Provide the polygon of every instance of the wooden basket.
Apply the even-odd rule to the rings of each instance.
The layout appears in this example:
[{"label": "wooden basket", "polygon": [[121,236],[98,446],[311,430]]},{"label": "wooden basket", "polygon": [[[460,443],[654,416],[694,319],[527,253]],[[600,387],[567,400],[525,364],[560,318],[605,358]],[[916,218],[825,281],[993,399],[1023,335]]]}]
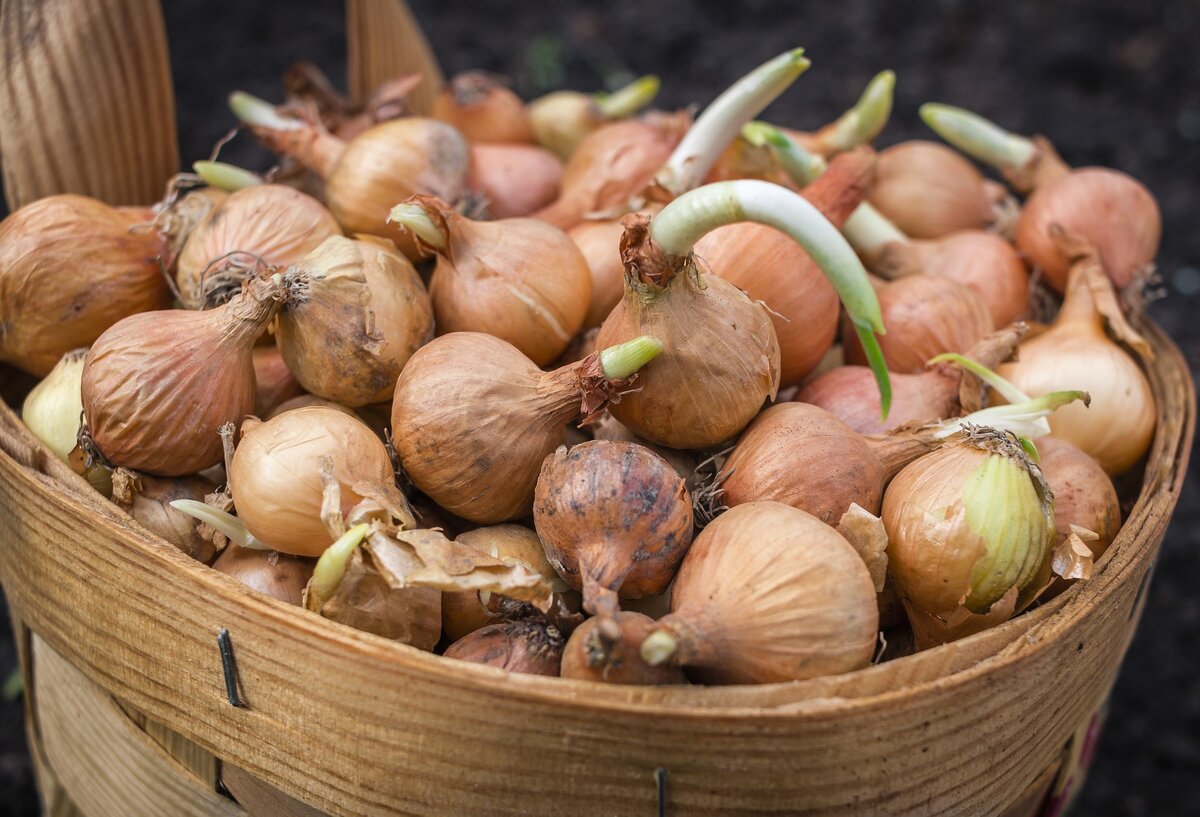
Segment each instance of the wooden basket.
[{"label": "wooden basket", "polygon": [[[1083,756],[1138,620],[1146,583],[1183,480],[1194,428],[1195,400],[1187,365],[1174,345],[1153,325],[1141,325],[1158,355],[1148,373],[1159,407],[1158,428],[1138,502],[1092,578],[1039,609],[977,636],[845,676],[754,687],[629,688],[523,676],[442,658],[341,626],[248,590],[178,552],[105,501],[30,435],[6,403],[0,403],[0,576],[15,622],[26,680],[29,733],[48,814],[125,817],[173,815],[652,815],[995,815],[1035,817],[1079,786]],[[9,81],[0,85],[0,143],[11,204],[70,189],[124,203],[156,200],[176,163],[166,45],[160,12],[153,0],[4,0],[0,36]],[[426,45],[402,2],[364,0],[349,4],[351,76],[359,93],[380,78],[417,67],[440,82]],[[80,63],[99,26],[129,38],[109,55],[135,70]],[[138,151],[115,137],[100,163],[85,162],[87,150],[102,150],[76,134],[140,132]],[[145,83],[133,109],[87,103],[129,82]],[[232,704],[217,644],[221,631],[229,633],[237,706]],[[29,383],[7,372],[5,398],[13,401]],[[66,75],[78,83],[69,101],[54,90]],[[20,130],[34,116],[44,126]]]}]

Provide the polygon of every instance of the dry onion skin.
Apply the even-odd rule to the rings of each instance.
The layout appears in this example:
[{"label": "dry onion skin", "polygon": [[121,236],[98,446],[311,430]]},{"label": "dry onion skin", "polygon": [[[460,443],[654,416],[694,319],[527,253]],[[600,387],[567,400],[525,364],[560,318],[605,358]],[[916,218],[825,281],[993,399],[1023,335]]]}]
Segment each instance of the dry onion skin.
[{"label": "dry onion skin", "polygon": [[647,449],[632,443],[598,440],[558,450],[546,458],[538,478],[534,504],[534,522],[550,563],[571,587],[582,590],[584,609],[606,622],[602,635],[615,638],[619,595],[635,598],[665,592],[692,540],[693,518],[691,497],[684,482],[667,462]]},{"label": "dry onion skin", "polygon": [[180,299],[186,308],[199,309],[223,300],[231,292],[236,292],[244,278],[253,271],[268,268],[284,268],[298,261],[329,237],[342,234],[338,224],[331,213],[316,199],[292,188],[281,185],[265,184],[239,190],[210,212],[192,231],[177,260],[176,279]]},{"label": "dry onion skin", "polygon": [[485,203],[487,212],[493,220],[528,216],[553,202],[560,194],[563,172],[562,163],[550,152],[532,145],[507,145],[477,144],[471,146],[471,185]]},{"label": "dry onion skin", "polygon": [[486,665],[513,672],[558,677],[565,641],[561,633],[552,625],[537,619],[523,619],[515,621],[495,623],[474,631],[453,643],[444,653],[444,657]]},{"label": "dry onion skin", "polygon": [[119,468],[113,475],[113,500],[142,525],[165,540],[190,557],[208,565],[218,555],[212,542],[199,534],[195,518],[172,507],[171,503],[180,499],[202,502],[216,487],[211,481],[199,476],[165,478],[134,474]]},{"label": "dry onion skin", "polygon": [[311,578],[314,566],[314,560],[281,554],[272,550],[263,550],[241,547],[231,542],[212,565],[214,569],[230,576],[250,589],[292,605],[300,606],[305,588]]},{"label": "dry onion skin", "polygon": [[252,351],[256,340],[274,316],[285,294],[279,277],[248,279],[242,292],[221,307],[205,311],[172,310],[144,313],[121,320],[102,335],[88,352],[82,380],[82,398],[91,444],[108,463],[161,476],[180,476],[197,473],[222,461],[223,447],[218,432],[225,423],[237,423],[254,409],[256,390]]},{"label": "dry onion skin", "polygon": [[549,372],[543,372],[514,346],[488,334],[458,332],[438,337],[417,352],[402,371],[392,404],[393,442],[407,477],[443,509],[481,524],[493,524],[526,516],[532,508],[534,488],[543,459],[564,442],[566,423],[592,416],[629,385],[629,378],[662,351],[662,344],[654,338],[642,337]]},{"label": "dry onion skin", "polygon": [[30,203],[0,221],[0,360],[39,377],[46,376],[66,352],[89,345],[117,321],[137,313],[166,308],[170,303],[170,294],[158,263],[165,249],[156,232],[139,217],[82,195],[55,195]]},{"label": "dry onion skin", "polygon": [[534,133],[530,116],[523,101],[497,78],[484,72],[472,71],[456,75],[442,90],[433,102],[432,117],[453,126],[471,143],[508,143],[529,144],[534,141]]},{"label": "dry onion skin", "polygon": [[484,332],[510,342],[541,367],[557,359],[581,328],[590,298],[590,274],[585,260],[575,245],[562,231],[536,219],[507,219],[496,221],[475,221],[462,216],[439,200],[420,196],[392,209],[390,219],[419,245],[437,254],[438,261],[429,284],[437,330],[440,335],[456,332]]},{"label": "dry onion skin", "polygon": [[640,649],[642,657],[653,666],[669,663],[685,666],[690,676],[707,684],[752,684],[790,681],[848,672],[870,664],[879,630],[875,585],[860,555],[837,531],[803,511],[776,502],[755,502],[735,507],[714,520],[697,537],[682,564],[672,590],[671,613],[659,621]]},{"label": "dry onion skin", "polygon": [[288,303],[278,316],[277,342],[289,369],[307,392],[351,408],[390,400],[400,371],[415,351],[433,336],[433,314],[430,299],[413,265],[398,252],[389,252],[369,242],[338,237],[331,237],[287,270],[284,280],[289,289]]},{"label": "dry onion skin", "polygon": [[620,243],[625,228],[619,220],[585,220],[570,229],[567,234],[579,249],[586,262],[591,277],[590,298],[583,324],[584,328],[591,328],[600,326],[620,301],[624,293],[624,266],[621,258]]},{"label": "dry onion skin", "polygon": [[960,230],[987,229],[996,219],[995,204],[983,177],[970,162],[951,149],[934,142],[914,140],[900,143],[880,152],[876,169],[876,181],[869,195],[869,202],[909,237],[921,239],[937,238]]},{"label": "dry onion skin", "polygon": [[391,460],[382,441],[361,421],[340,411],[314,405],[285,412],[266,422],[248,421],[242,424],[242,437],[233,456],[228,475],[229,486],[240,520],[255,538],[282,552],[299,556],[319,557],[333,540],[322,519],[323,488],[319,463],[324,456],[332,460],[333,476],[340,488],[341,510],[346,513],[365,497],[358,491],[394,489],[395,481]]},{"label": "dry onion skin", "polygon": [[280,406],[303,394],[304,390],[290,370],[279,349],[275,344],[268,346],[256,346],[253,351],[253,361],[256,385],[256,395],[253,413],[259,417],[268,417]]},{"label": "dry onion skin", "polygon": [[1100,558],[1115,538],[1121,526],[1120,502],[1114,486],[1097,461],[1068,442],[1051,436],[1037,439],[1038,465],[1054,497],[1055,527],[1056,531],[1055,546],[1061,545],[1072,533],[1072,527],[1081,528],[1096,534],[1096,539],[1087,542],[1095,560]]},{"label": "dry onion skin", "polygon": [[932,103],[922,106],[921,115],[925,122],[947,141],[981,161],[996,166],[1019,192],[1032,192],[1024,205],[1016,230],[1016,243],[1058,292],[1063,292],[1068,284],[1069,262],[1059,251],[1052,227],[1056,226],[1084,238],[1096,248],[1103,267],[1118,288],[1130,286],[1153,263],[1161,239],[1161,214],[1153,195],[1139,181],[1120,171],[1096,167],[1070,169],[1044,137],[1030,139],[1010,133],[977,115],[951,106]]},{"label": "dry onion skin", "polygon": [[639,78],[614,92],[589,94],[566,90],[552,92],[529,103],[528,110],[537,143],[564,160],[568,159],[587,135],[609,122],[628,118],[650,104],[658,93],[660,82],[658,76],[648,75]]},{"label": "dry onion skin", "polygon": [[615,639],[604,636],[601,631],[601,620],[597,618],[588,619],[575,629],[566,644],[561,663],[561,676],[567,679],[627,685],[648,685],[685,684],[687,680],[682,670],[671,664],[651,665],[641,658],[640,651],[643,641],[655,629],[655,620],[637,612],[621,611],[615,620],[620,633]]}]

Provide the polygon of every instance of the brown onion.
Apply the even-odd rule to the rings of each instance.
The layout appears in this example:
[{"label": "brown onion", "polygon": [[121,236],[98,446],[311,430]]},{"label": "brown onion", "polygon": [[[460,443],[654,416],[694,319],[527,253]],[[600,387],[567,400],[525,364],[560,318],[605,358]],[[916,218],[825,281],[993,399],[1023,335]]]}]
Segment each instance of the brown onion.
[{"label": "brown onion", "polygon": [[904,233],[914,238],[937,238],[960,230],[988,228],[996,218],[994,198],[988,191],[983,177],[970,162],[951,149],[933,142],[912,140],[891,147],[879,153],[874,186],[869,195],[869,201]]},{"label": "brown onion", "polygon": [[257,416],[266,418],[271,415],[277,408],[303,394],[304,390],[290,370],[277,345],[256,346],[253,351],[253,362],[256,384],[256,395],[253,413]]},{"label": "brown onion", "polygon": [[586,262],[591,276],[591,293],[588,308],[583,324],[584,328],[599,327],[624,295],[624,270],[619,245],[624,228],[619,220],[606,219],[602,220],[585,220],[570,229],[567,234],[575,242]]},{"label": "brown onion", "polygon": [[472,632],[453,643],[444,653],[445,657],[487,665],[513,672],[556,677],[559,673],[564,647],[564,638],[557,628],[537,618],[491,624]]},{"label": "brown onion", "polygon": [[406,474],[416,486],[445,509],[483,525],[519,518],[530,513],[538,471],[545,457],[563,443],[566,423],[598,412],[641,366],[661,351],[662,345],[654,338],[641,338],[547,373],[540,370],[514,346],[492,336],[478,333],[454,333],[437,338],[419,350],[402,371],[394,396],[392,410],[393,441]]},{"label": "brown onion", "polygon": [[573,588],[582,590],[584,609],[610,623],[610,628],[602,627],[602,635],[615,640],[618,594],[634,598],[666,591],[691,541],[693,525],[691,497],[684,483],[667,462],[649,450],[628,442],[595,441],[560,449],[545,459],[538,479],[534,504],[534,522],[550,563]]},{"label": "brown onion", "polygon": [[784,682],[846,672],[869,665],[878,634],[878,613],[874,583],[860,555],[838,532],[804,512],[776,502],[756,502],[733,508],[709,524],[698,537],[685,558],[672,591],[672,613],[660,620],[641,648],[641,656],[653,665],[671,663],[687,667],[690,674],[706,683],[723,684]]},{"label": "brown onion", "polygon": [[292,605],[301,606],[304,589],[313,573],[314,560],[286,555],[274,551],[244,548],[230,542],[211,567],[226,574],[253,590]]},{"label": "brown onion", "polygon": [[413,265],[397,252],[387,252],[371,242],[332,236],[289,268],[284,279],[289,289],[289,304],[278,314],[277,341],[289,368],[306,391],[351,408],[390,400],[399,373],[413,353],[433,336],[433,316],[430,299]]},{"label": "brown onion", "polygon": [[253,410],[256,390],[252,351],[256,340],[276,312],[284,294],[280,277],[247,279],[243,291],[222,306],[208,311],[168,310],[125,317],[102,335],[89,350],[82,379],[82,398],[90,438],[96,449],[111,464],[162,476],[180,476],[196,473],[219,463],[224,452],[218,430],[227,423],[236,423]]},{"label": "brown onion", "polygon": [[618,637],[614,639],[604,637],[600,629],[601,619],[589,619],[576,628],[567,642],[561,664],[561,676],[569,679],[629,685],[687,684],[686,677],[678,667],[671,665],[651,666],[642,659],[639,652],[642,643],[655,628],[655,620],[639,613],[622,611],[617,615]]},{"label": "brown onion", "polygon": [[596,419],[589,427],[592,433],[592,439],[634,443],[648,449],[666,461],[684,481],[690,491],[694,491],[698,486],[700,479],[696,471],[706,454],[696,452],[674,449],[657,445],[638,436],[618,421],[610,413],[606,412]]},{"label": "brown onion", "polygon": [[136,474],[120,468],[113,475],[113,500],[134,519],[190,557],[206,564],[212,563],[217,554],[213,543],[198,533],[196,519],[171,507],[170,502],[187,498],[201,503],[217,486],[200,476],[164,478]]},{"label": "brown onion", "polygon": [[610,121],[626,118],[650,104],[659,89],[659,79],[654,76],[644,76],[635,80],[623,88],[609,94],[587,94],[571,91],[556,91],[532,101],[528,107],[532,127],[538,143],[565,160],[572,154],[587,135]]},{"label": "brown onion", "polygon": [[1052,437],[1043,437],[1035,441],[1039,457],[1038,465],[1054,497],[1054,509],[1056,534],[1055,545],[1060,545],[1072,534],[1072,525],[1096,533],[1098,538],[1087,542],[1096,560],[1101,556],[1116,537],[1121,525],[1121,517],[1119,499],[1112,482],[1096,460],[1066,441]]},{"label": "brown onion", "polygon": [[562,231],[535,219],[510,219],[489,222],[468,220],[437,199],[418,197],[394,208],[390,219],[415,236],[418,244],[438,254],[438,262],[429,285],[438,335],[456,332],[486,332],[512,344],[541,367],[560,356],[582,325],[590,297],[590,276],[586,262],[574,244]]},{"label": "brown onion", "polygon": [[550,152],[532,145],[504,145],[480,144],[471,146],[472,163],[471,174],[472,187],[485,199],[488,213],[493,220],[528,216],[553,202],[560,193],[563,171],[562,163]]},{"label": "brown onion", "polygon": [[495,77],[483,72],[474,71],[458,74],[444,87],[433,103],[432,116],[454,127],[472,143],[534,143],[534,133],[530,116],[523,101]]},{"label": "brown onion", "polygon": [[306,407],[285,412],[264,423],[249,420],[242,424],[242,438],[236,449],[227,478],[239,518],[254,537],[284,553],[303,556],[319,556],[333,540],[322,519],[323,488],[320,471],[322,457],[332,460],[333,475],[340,487],[341,509],[344,514],[362,500],[365,491],[395,489],[392,463],[384,444],[360,421],[341,412],[323,407]]},{"label": "brown onion", "polygon": [[158,262],[164,251],[162,240],[137,217],[90,198],[74,195],[56,195],[25,205],[0,223],[0,359],[39,377],[48,374],[67,351],[89,345],[118,320],[137,313],[168,307],[171,297]]},{"label": "brown onion", "polygon": [[317,200],[292,188],[274,184],[265,184],[242,189],[229,196],[221,206],[212,210],[193,230],[177,260],[176,280],[181,300],[187,308],[196,309],[224,300],[229,293],[236,292],[248,272],[261,268],[284,267],[296,262],[331,236],[340,235],[341,231],[332,214]]}]

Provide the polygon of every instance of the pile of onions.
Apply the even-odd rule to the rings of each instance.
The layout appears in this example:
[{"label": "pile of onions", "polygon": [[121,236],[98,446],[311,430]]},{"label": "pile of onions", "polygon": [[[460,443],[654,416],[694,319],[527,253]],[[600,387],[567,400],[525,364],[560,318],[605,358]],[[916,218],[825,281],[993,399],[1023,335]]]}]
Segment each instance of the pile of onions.
[{"label": "pile of onions", "polygon": [[113,324],[133,314],[168,307],[171,298],[157,260],[165,252],[161,239],[140,217],[83,196],[56,195],[25,205],[0,223],[0,360],[37,376],[46,376],[66,352],[90,345]]}]

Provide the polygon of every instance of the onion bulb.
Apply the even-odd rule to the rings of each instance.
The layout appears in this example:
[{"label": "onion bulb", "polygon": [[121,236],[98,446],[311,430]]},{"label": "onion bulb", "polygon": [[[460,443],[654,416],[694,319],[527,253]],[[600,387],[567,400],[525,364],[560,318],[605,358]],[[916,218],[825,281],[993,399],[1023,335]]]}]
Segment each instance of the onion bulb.
[{"label": "onion bulb", "polygon": [[1066,441],[1052,437],[1044,437],[1037,440],[1038,465],[1053,495],[1056,534],[1055,545],[1059,546],[1072,534],[1072,526],[1096,533],[1097,539],[1086,542],[1097,560],[1117,536],[1121,523],[1119,499],[1114,486],[1097,461]]},{"label": "onion bulb", "polygon": [[201,502],[215,489],[215,485],[203,477],[195,476],[164,478],[136,474],[119,468],[113,475],[113,500],[139,523],[192,558],[206,564],[211,563],[217,554],[213,543],[199,534],[195,518],[172,507],[170,503],[183,498]]},{"label": "onion bulb", "polygon": [[242,424],[242,438],[233,456],[228,476],[229,486],[239,518],[255,538],[282,552],[300,556],[320,556],[333,540],[322,519],[323,487],[320,470],[321,458],[331,458],[334,478],[340,487],[341,509],[344,514],[361,501],[367,492],[396,491],[392,462],[384,445],[364,423],[342,412],[322,407],[306,407],[285,412],[266,422],[248,420]]},{"label": "onion bulb", "polygon": [[277,342],[289,369],[304,388],[312,394],[351,407],[390,400],[398,374],[415,351],[433,336],[433,315],[429,297],[413,265],[399,253],[387,251],[370,242],[332,236],[289,268],[283,278],[289,290],[288,305],[278,314]]},{"label": "onion bulb", "polygon": [[308,394],[302,394],[280,404],[261,419],[273,419],[283,413],[297,409],[314,406],[319,406],[342,412],[353,417],[359,416],[354,410],[334,402]]},{"label": "onion bulb", "polygon": [[445,509],[478,523],[489,524],[520,518],[530,512],[539,469],[545,457],[563,443],[566,423],[596,414],[610,400],[617,400],[626,383],[643,365],[661,352],[662,343],[646,336],[545,373],[511,344],[492,336],[478,333],[454,333],[437,338],[419,350],[404,368],[397,384],[392,407],[393,442],[406,474],[417,487]]},{"label": "onion bulb", "polygon": [[230,543],[212,565],[214,569],[226,574],[253,590],[292,605],[301,606],[304,589],[313,574],[314,560],[281,554],[272,550],[261,550],[246,548]]},{"label": "onion bulb", "polygon": [[641,657],[653,666],[670,662],[687,668],[690,675],[706,683],[725,684],[785,682],[852,671],[870,664],[878,632],[878,611],[874,583],[859,553],[837,531],[804,512],[776,502],[756,502],[733,508],[709,524],[696,539],[683,562],[672,591],[671,613],[659,621],[641,646]]},{"label": "onion bulb", "polygon": [[532,143],[535,138],[530,115],[523,101],[497,78],[484,72],[473,71],[458,74],[443,89],[433,102],[432,117],[453,126],[471,143]]},{"label": "onion bulb", "polygon": [[620,241],[625,229],[619,220],[584,220],[569,230],[568,235],[580,250],[589,270],[591,282],[589,305],[583,324],[584,328],[599,327],[624,295],[624,267],[621,258]]},{"label": "onion bulb", "polygon": [[237,423],[253,410],[256,390],[252,351],[256,340],[274,316],[285,294],[279,277],[247,279],[243,291],[219,308],[205,311],[170,310],[145,313],[125,318],[100,336],[87,355],[82,382],[82,398],[91,444],[108,463],[161,476],[179,476],[197,473],[222,461],[223,447],[217,431],[228,422]]},{"label": "onion bulb", "polygon": [[479,144],[471,146],[471,184],[485,201],[487,213],[495,220],[528,216],[553,202],[560,193],[563,171],[562,163],[549,151],[530,145],[504,145]]},{"label": "onion bulb", "polygon": [[512,672],[558,677],[564,649],[564,639],[558,629],[543,620],[533,618],[491,624],[466,635],[446,649],[444,657],[483,664]]},{"label": "onion bulb", "polygon": [[914,140],[900,143],[880,152],[876,169],[876,182],[869,195],[870,203],[909,237],[925,239],[941,237],[960,230],[988,228],[996,219],[996,204],[981,174],[969,161],[945,146],[932,142]]},{"label": "onion bulb", "polygon": [[667,462],[649,450],[631,443],[595,441],[557,450],[544,461],[537,483],[534,505],[534,522],[550,563],[571,587],[582,590],[584,610],[603,619],[601,635],[613,641],[617,638],[618,595],[634,598],[665,592],[692,539],[693,521],[691,497],[684,483]]},{"label": "onion bulb", "polygon": [[617,614],[618,637],[614,639],[604,637],[601,632],[601,620],[597,618],[588,619],[575,629],[566,645],[561,664],[561,676],[568,679],[630,685],[686,684],[686,678],[679,668],[670,664],[652,666],[642,659],[640,652],[643,641],[655,629],[655,621],[645,615],[634,612],[623,611]]},{"label": "onion bulb", "polygon": [[298,261],[328,238],[341,233],[337,223],[328,210],[314,198],[292,188],[275,184],[264,184],[239,190],[214,209],[195,227],[177,260],[176,281],[181,302],[189,309],[199,309],[226,300],[231,293],[236,293],[249,273],[273,267],[283,268]]},{"label": "onion bulb", "polygon": [[253,364],[255,373],[256,389],[255,403],[253,413],[260,417],[268,417],[280,406],[303,394],[303,388],[292,373],[277,346],[256,346],[253,350]]},{"label": "onion bulb", "polygon": [[527,107],[536,140],[542,146],[566,161],[586,136],[606,123],[631,116],[652,102],[658,91],[660,83],[657,76],[645,76],[612,93],[585,94],[572,91],[555,91],[531,102]]},{"label": "onion bulb", "polygon": [[121,211],[93,199],[76,195],[55,195],[28,204],[0,221],[0,360],[40,377],[48,374],[67,351],[89,345],[117,321],[134,314],[168,307],[171,297],[158,262],[165,250],[161,239],[138,216]]},{"label": "onion bulb", "polygon": [[481,331],[509,342],[541,367],[557,359],[581,328],[590,297],[590,273],[577,247],[562,231],[535,219],[510,219],[488,222],[468,220],[437,199],[418,197],[392,209],[390,220],[415,237],[416,243],[438,254],[438,262],[429,284],[438,334]]},{"label": "onion bulb", "polygon": [[1051,328],[1019,346],[1018,361],[1001,366],[997,372],[1024,392],[1036,396],[1066,388],[1081,388],[1091,394],[1091,407],[1069,406],[1055,413],[1050,420],[1051,433],[1097,459],[1111,477],[1127,471],[1150,448],[1157,420],[1156,401],[1145,375],[1131,356],[1105,334],[1105,318],[1113,330],[1142,355],[1151,353],[1143,339],[1129,327],[1119,309],[1096,252],[1084,239],[1069,233],[1057,233],[1060,250],[1071,260],[1072,266],[1063,304]]}]

